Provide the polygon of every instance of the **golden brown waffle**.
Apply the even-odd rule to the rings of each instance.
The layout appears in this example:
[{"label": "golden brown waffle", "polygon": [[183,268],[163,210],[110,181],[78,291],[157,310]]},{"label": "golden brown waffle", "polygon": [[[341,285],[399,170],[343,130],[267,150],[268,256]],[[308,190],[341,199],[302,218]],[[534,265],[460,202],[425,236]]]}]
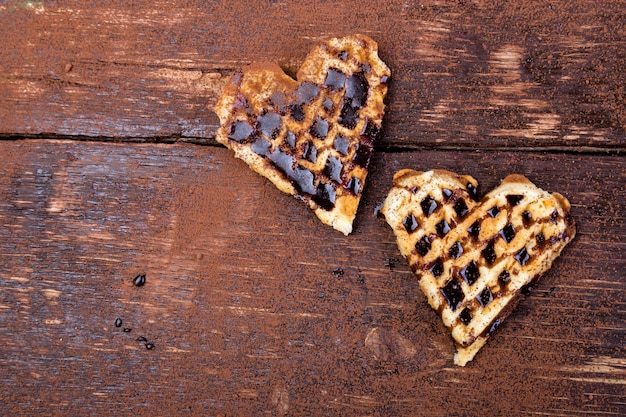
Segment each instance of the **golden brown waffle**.
[{"label": "golden brown waffle", "polygon": [[272,181],[281,191],[296,196],[307,204],[323,222],[346,234],[350,233],[366,178],[374,142],[380,131],[384,110],[384,103],[390,71],[377,55],[377,44],[366,36],[357,35],[348,37],[331,39],[316,46],[307,57],[297,74],[297,81],[288,76],[275,64],[254,64],[231,77],[215,109],[221,123],[216,135],[217,140],[231,149],[255,171]]},{"label": "golden brown waffle", "polygon": [[438,312],[457,345],[456,364],[463,366],[474,357],[490,335],[512,310],[520,295],[544,273],[549,269],[564,247],[575,235],[575,226],[569,214],[570,204],[562,195],[541,190],[520,174],[508,176],[479,202],[475,202],[477,182],[474,178],[440,170],[421,172],[405,169],[396,173],[392,187],[380,211],[394,231],[400,250],[419,279],[420,285],[432,308]]}]

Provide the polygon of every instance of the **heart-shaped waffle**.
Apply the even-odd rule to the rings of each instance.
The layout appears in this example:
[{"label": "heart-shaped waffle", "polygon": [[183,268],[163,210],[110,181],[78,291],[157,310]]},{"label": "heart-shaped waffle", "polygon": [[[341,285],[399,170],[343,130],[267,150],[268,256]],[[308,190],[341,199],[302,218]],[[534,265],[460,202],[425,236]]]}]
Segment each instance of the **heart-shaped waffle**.
[{"label": "heart-shaped waffle", "polygon": [[521,175],[508,175],[500,185],[476,202],[477,181],[473,178],[441,170],[421,172],[406,169],[395,173],[392,187],[380,211],[395,233],[400,251],[405,256],[432,308],[438,312],[444,323],[450,330],[457,346],[455,364],[463,366],[472,359],[490,335],[513,309],[521,294],[545,272],[549,269],[564,247],[575,235],[575,226],[569,214],[570,204],[562,195],[541,190]]},{"label": "heart-shaped waffle", "polygon": [[343,38],[334,38],[320,44],[310,52],[297,74],[297,81],[286,75],[276,64],[253,64],[230,78],[215,109],[221,123],[216,135],[216,140],[231,149],[255,171],[272,181],[281,191],[296,196],[307,204],[322,221],[347,235],[351,231],[368,170],[374,142],[380,131],[384,110],[384,103],[390,71],[377,55],[377,44],[366,36],[356,35]]}]

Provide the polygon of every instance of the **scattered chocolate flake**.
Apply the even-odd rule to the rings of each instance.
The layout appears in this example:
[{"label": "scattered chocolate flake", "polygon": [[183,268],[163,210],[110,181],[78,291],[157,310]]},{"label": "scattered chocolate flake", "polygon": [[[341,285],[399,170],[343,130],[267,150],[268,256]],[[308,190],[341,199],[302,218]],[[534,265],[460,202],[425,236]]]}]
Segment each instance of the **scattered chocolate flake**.
[{"label": "scattered chocolate flake", "polygon": [[148,350],[152,350],[155,346],[153,343],[149,342],[145,344],[145,348]]},{"label": "scattered chocolate flake", "polygon": [[375,123],[373,123],[370,119],[366,118],[366,121],[363,128],[360,133],[361,140],[370,144],[374,144],[373,143],[379,135],[381,130],[381,127]]},{"label": "scattered chocolate flake", "polygon": [[280,112],[284,113],[286,109],[287,99],[286,95],[284,93],[280,92],[274,92],[270,98],[269,100],[271,105]]},{"label": "scattered chocolate flake", "polygon": [[295,174],[294,166],[296,161],[294,157],[291,155],[276,148],[272,153],[268,155],[269,160],[271,160],[277,168],[283,172],[286,176],[293,180],[294,180]]},{"label": "scattered chocolate flake", "polygon": [[399,260],[396,258],[386,258],[384,265],[386,267],[390,269],[392,269],[395,267],[395,263]]},{"label": "scattered chocolate flake", "polygon": [[343,276],[344,276],[344,271],[343,269],[339,267],[336,267],[331,270],[332,274],[335,278],[339,278]]},{"label": "scattered chocolate flake", "polygon": [[366,168],[368,167],[372,152],[373,147],[364,143],[360,143],[357,147],[353,157],[353,162],[357,165]]},{"label": "scattered chocolate flake", "polygon": [[324,99],[322,103],[323,108],[329,113],[333,110],[334,105],[333,100],[328,97]]},{"label": "scattered chocolate flake", "polygon": [[137,338],[136,341],[141,342],[146,342],[149,340],[146,337],[142,336],[141,336]]},{"label": "scattered chocolate flake", "polygon": [[555,224],[557,224],[559,216],[558,212],[556,209],[551,213],[550,217],[550,221]]},{"label": "scattered chocolate flake", "polygon": [[115,321],[115,327],[119,328],[120,327],[122,326],[122,320],[121,318],[117,318]]},{"label": "scattered chocolate flake", "polygon": [[231,132],[229,136],[229,139],[239,142],[244,142],[253,134],[254,130],[252,126],[248,122],[244,121],[236,121],[231,128]]},{"label": "scattered chocolate flake", "polygon": [[146,275],[144,274],[138,274],[133,280],[133,284],[138,287],[141,287],[145,285],[146,281]]},{"label": "scattered chocolate flake", "polygon": [[129,328],[127,327],[123,329],[123,332],[128,333],[132,331],[132,328]]}]

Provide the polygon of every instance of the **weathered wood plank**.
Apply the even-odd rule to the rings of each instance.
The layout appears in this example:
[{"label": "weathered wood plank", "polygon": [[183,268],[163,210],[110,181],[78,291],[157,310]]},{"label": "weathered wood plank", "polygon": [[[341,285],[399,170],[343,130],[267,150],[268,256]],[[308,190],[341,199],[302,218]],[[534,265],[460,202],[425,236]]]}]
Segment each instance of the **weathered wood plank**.
[{"label": "weathered wood plank", "polygon": [[363,1],[353,5],[322,2],[137,2],[120,4],[79,1],[70,6],[51,2],[5,2],[0,11],[0,136],[16,137],[46,134],[75,137],[212,143],[218,120],[211,110],[227,76],[242,65],[259,60],[272,60],[293,75],[311,46],[321,38],[357,32],[367,33],[379,41],[381,56],[393,70],[385,134],[379,148],[429,146],[488,148],[523,147],[563,147],[624,148],[626,121],[626,29],[624,25],[626,5],[623,1],[597,3],[580,1],[555,4],[540,2],[391,2]]},{"label": "weathered wood plank", "polygon": [[[626,170],[623,157],[534,153],[447,151],[376,153],[354,233],[347,238],[320,223],[299,201],[282,194],[222,148],[187,145],[115,144],[43,141],[3,141],[0,148],[4,162],[0,167],[0,376],[3,389],[0,414],[97,414],[307,415],[480,415],[487,410],[495,415],[543,414],[548,415],[624,415],[626,260],[624,256]],[[543,188],[564,193],[571,201],[579,235],[466,369],[452,366],[453,342],[428,305],[396,247],[391,231],[373,212],[390,185],[392,172],[405,166],[417,169],[444,168],[474,175],[486,192],[509,172],[524,173]],[[145,272],[147,284],[139,289],[130,281]],[[124,322],[116,329],[116,317]]]}]

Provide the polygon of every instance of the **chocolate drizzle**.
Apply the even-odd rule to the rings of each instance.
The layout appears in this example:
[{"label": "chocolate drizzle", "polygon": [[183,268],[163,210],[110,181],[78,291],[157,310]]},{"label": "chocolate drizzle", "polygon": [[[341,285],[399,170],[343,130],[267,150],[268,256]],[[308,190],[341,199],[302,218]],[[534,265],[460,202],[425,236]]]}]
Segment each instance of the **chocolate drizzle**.
[{"label": "chocolate drizzle", "polygon": [[431,242],[428,236],[423,236],[416,244],[415,248],[416,248],[418,254],[423,257],[424,256],[430,251],[431,247]]},{"label": "chocolate drizzle", "polygon": [[[559,253],[548,253],[550,248],[555,248],[575,235],[569,216],[567,203],[559,204],[560,196],[555,203],[545,192],[532,190],[531,186],[503,187],[504,191],[496,190],[476,205],[470,198],[476,197],[476,187],[470,182],[465,187],[448,185],[459,176],[452,178],[441,172],[434,174],[407,170],[394,176],[394,194],[390,194],[386,214],[391,225],[395,226],[400,248],[405,253],[413,271],[420,279],[420,285],[431,303],[451,330],[459,348],[459,356],[464,364],[467,356],[473,356],[485,340],[479,340],[489,336],[512,310],[517,300],[532,288],[532,284],[545,269],[549,257]],[[389,208],[394,206],[398,195],[404,203],[393,217],[389,215]],[[420,231],[408,236],[396,225],[400,221],[409,235],[419,226]],[[471,350],[462,349],[476,343]],[[416,245],[407,247],[407,241]]]},{"label": "chocolate drizzle", "polygon": [[420,206],[421,204],[422,211],[425,217],[429,217],[438,207],[438,203],[429,195],[421,201]]},{"label": "chocolate drizzle", "polygon": [[472,312],[469,308],[464,308],[464,310],[460,313],[459,318],[459,319],[462,323],[466,325],[470,323],[473,317]]},{"label": "chocolate drizzle", "polygon": [[477,281],[480,276],[480,273],[477,262],[472,260],[469,264],[464,267],[460,272],[461,277],[465,280],[468,285],[473,285]]},{"label": "chocolate drizzle", "polygon": [[451,279],[441,290],[441,292],[450,307],[452,311],[455,311],[464,300],[464,294],[460,285],[455,279]]},{"label": "chocolate drizzle", "polygon": [[483,257],[488,265],[492,265],[495,261],[497,257],[495,250],[494,244],[494,240],[491,240],[487,245],[482,251],[481,253]]},{"label": "chocolate drizzle", "polygon": [[450,258],[455,259],[456,259],[462,255],[464,251],[462,246],[460,242],[456,241],[450,248],[448,253],[449,253]]},{"label": "chocolate drizzle", "polygon": [[327,74],[326,79],[323,85],[331,91],[337,91],[343,89],[345,84],[346,76],[340,70],[333,68],[329,68]]},{"label": "chocolate drizzle", "polygon": [[341,176],[343,166],[340,160],[333,156],[329,156],[326,163],[324,171],[325,175],[332,180],[338,183],[342,183]]},{"label": "chocolate drizzle", "polygon": [[282,123],[280,116],[276,113],[272,112],[267,112],[267,113],[258,117],[257,121],[259,129],[263,135],[270,139],[274,139],[280,130]]},{"label": "chocolate drizzle", "polygon": [[312,200],[318,204],[322,209],[327,210],[331,210],[334,206],[336,198],[336,192],[333,186],[329,184],[324,183],[320,183],[317,188],[316,193],[312,196]]},{"label": "chocolate drizzle", "polygon": [[325,120],[318,116],[317,116],[314,121],[311,127],[310,132],[311,135],[316,138],[322,140],[326,138],[328,134],[329,128],[329,123]]},{"label": "chocolate drizzle", "polygon": [[430,271],[432,275],[436,278],[440,277],[443,274],[444,270],[444,266],[442,258],[437,258],[437,260],[433,262],[432,266],[430,267]]},{"label": "chocolate drizzle", "polygon": [[405,229],[408,233],[411,233],[415,231],[419,226],[419,225],[415,217],[411,212],[405,219],[403,222],[403,225]]},{"label": "chocolate drizzle", "polygon": [[[339,50],[322,43],[322,48],[329,52],[335,61],[326,71],[323,81],[319,84],[309,81],[302,82],[292,91],[288,85],[278,86],[277,91],[268,93],[265,104],[248,98],[244,89],[247,72],[239,73],[232,76],[231,83],[238,90],[233,94],[232,117],[229,126],[224,126],[229,141],[248,145],[255,155],[261,157],[286,180],[291,183],[297,196],[313,202],[322,210],[332,210],[338,197],[345,195],[358,197],[363,188],[363,178],[366,174],[374,149],[374,142],[380,132],[380,115],[365,117],[362,110],[371,100],[376,107],[380,97],[371,95],[370,79],[386,83],[388,78],[383,67],[383,76],[374,74],[374,65],[361,55],[351,56],[348,50]],[[349,72],[341,61],[357,64],[355,72]],[[370,48],[365,42],[358,47]]]},{"label": "chocolate drizzle", "polygon": [[254,128],[246,121],[236,121],[232,126],[230,134],[229,139],[239,142],[245,142],[254,132]]},{"label": "chocolate drizzle", "polygon": [[271,148],[271,143],[265,139],[261,137],[258,137],[251,145],[251,149],[257,154],[262,156],[266,156]]},{"label": "chocolate drizzle", "polygon": [[445,219],[444,219],[437,223],[435,227],[437,232],[437,235],[441,238],[445,237],[445,236],[451,229],[448,223]]}]

